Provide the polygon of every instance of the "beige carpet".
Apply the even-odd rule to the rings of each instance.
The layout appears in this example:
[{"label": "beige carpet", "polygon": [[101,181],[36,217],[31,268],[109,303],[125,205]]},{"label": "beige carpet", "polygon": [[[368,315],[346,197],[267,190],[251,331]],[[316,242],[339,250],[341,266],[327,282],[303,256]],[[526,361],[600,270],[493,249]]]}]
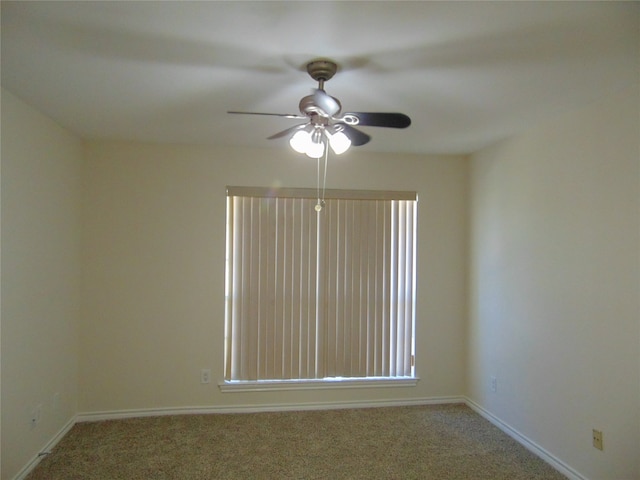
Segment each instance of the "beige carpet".
[{"label": "beige carpet", "polygon": [[423,406],[269,413],[165,416],[77,424],[27,478],[31,480],[114,479],[368,479],[390,479],[559,480],[565,477],[464,405]]}]

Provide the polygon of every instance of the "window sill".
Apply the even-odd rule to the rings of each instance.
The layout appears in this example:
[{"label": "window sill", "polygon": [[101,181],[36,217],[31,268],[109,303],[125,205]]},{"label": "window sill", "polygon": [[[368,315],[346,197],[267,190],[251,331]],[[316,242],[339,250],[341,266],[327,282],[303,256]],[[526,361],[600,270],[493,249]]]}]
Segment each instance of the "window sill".
[{"label": "window sill", "polygon": [[313,380],[273,380],[251,381],[222,381],[218,385],[222,393],[237,392],[299,390],[329,389],[344,388],[369,388],[392,387],[416,387],[419,377],[371,377],[369,378],[332,378]]}]

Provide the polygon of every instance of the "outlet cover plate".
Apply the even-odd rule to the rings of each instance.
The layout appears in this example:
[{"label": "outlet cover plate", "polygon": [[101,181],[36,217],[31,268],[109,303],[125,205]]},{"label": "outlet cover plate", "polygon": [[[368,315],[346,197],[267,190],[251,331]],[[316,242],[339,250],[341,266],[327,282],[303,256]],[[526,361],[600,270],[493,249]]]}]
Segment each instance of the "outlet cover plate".
[{"label": "outlet cover plate", "polygon": [[592,435],[593,441],[593,445],[596,449],[603,450],[603,436],[602,431],[597,430],[593,428]]}]

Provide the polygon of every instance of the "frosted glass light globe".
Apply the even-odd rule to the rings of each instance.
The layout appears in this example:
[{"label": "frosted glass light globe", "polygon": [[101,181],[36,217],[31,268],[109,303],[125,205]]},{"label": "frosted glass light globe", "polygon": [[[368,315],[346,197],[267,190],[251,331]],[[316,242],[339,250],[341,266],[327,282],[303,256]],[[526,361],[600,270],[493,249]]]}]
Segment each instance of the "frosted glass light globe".
[{"label": "frosted glass light globe", "polygon": [[301,153],[306,153],[308,148],[311,143],[311,136],[308,132],[304,130],[300,130],[293,135],[289,141],[290,145],[296,152]]},{"label": "frosted glass light globe", "polygon": [[314,143],[316,142],[310,142],[307,147],[306,151],[306,155],[312,158],[319,158],[323,155],[324,151],[324,143],[322,142]]},{"label": "frosted glass light globe", "polygon": [[348,150],[351,145],[351,141],[343,132],[339,131],[339,132],[329,136],[330,140],[330,145],[335,154],[339,155],[343,153]]}]

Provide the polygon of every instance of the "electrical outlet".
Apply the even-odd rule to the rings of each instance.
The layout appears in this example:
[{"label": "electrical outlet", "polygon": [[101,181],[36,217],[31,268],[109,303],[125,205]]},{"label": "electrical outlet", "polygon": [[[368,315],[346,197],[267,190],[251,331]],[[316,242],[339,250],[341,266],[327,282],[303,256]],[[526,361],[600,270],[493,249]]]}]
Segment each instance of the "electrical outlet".
[{"label": "electrical outlet", "polygon": [[56,392],[52,397],[52,409],[55,413],[56,412],[60,409],[60,392]]},{"label": "electrical outlet", "polygon": [[491,376],[490,380],[490,384],[491,392],[496,393],[497,393],[497,379],[495,376]]},{"label": "electrical outlet", "polygon": [[211,379],[211,370],[209,369],[202,369],[201,372],[201,382],[202,384],[206,384],[210,383]]},{"label": "electrical outlet", "polygon": [[593,446],[598,449],[603,451],[603,435],[602,431],[597,430],[593,429],[592,434]]}]

